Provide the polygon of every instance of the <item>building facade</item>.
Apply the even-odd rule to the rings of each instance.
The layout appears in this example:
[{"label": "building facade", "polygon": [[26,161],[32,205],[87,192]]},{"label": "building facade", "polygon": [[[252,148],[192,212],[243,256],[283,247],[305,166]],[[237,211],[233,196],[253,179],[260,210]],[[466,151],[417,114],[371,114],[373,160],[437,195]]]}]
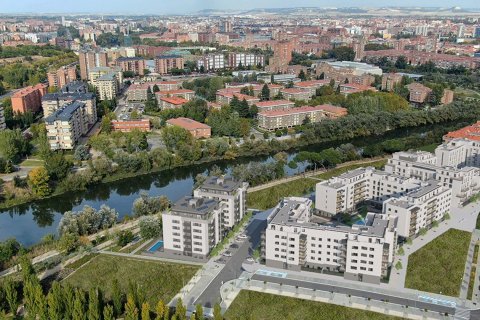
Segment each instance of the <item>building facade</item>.
[{"label": "building facade", "polygon": [[178,55],[161,55],[163,56],[159,56],[154,59],[155,63],[155,72],[160,74],[162,75],[171,73],[172,69],[184,69],[184,67],[185,61],[183,57]]},{"label": "building facade", "polygon": [[179,118],[170,119],[165,122],[169,125],[181,127],[190,132],[194,138],[211,138],[211,127],[207,125],[191,119],[181,117]]},{"label": "building facade", "polygon": [[144,71],[146,68],[145,59],[144,59],[140,57],[121,57],[116,60],[116,65],[121,68],[123,72],[132,72],[136,75],[142,76],[144,75]]},{"label": "building facade", "polygon": [[16,92],[11,96],[12,108],[14,113],[36,112],[40,111],[42,104],[42,98],[47,92],[47,85],[41,83],[36,85],[23,88]]}]

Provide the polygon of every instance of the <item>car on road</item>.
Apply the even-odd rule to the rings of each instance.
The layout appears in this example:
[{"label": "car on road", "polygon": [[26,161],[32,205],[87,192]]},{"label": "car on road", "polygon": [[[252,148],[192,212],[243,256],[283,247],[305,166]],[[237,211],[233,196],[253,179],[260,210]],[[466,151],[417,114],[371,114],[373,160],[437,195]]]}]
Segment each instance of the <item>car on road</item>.
[{"label": "car on road", "polygon": [[239,245],[234,243],[235,244],[230,245],[230,248],[235,249],[239,248]]},{"label": "car on road", "polygon": [[254,259],[251,257],[247,257],[246,260],[247,262],[252,263],[254,262]]},{"label": "car on road", "polygon": [[233,254],[229,251],[227,251],[222,254],[226,257],[231,257],[232,255]]},{"label": "car on road", "polygon": [[244,234],[239,235],[237,238],[242,239],[248,239],[248,236]]}]

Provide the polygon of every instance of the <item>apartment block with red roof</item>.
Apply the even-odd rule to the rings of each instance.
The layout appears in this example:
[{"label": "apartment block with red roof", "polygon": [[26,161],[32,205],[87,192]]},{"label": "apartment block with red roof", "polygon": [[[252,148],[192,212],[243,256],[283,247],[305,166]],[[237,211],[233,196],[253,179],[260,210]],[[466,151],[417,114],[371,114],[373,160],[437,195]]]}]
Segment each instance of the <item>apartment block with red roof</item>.
[{"label": "apartment block with red roof", "polygon": [[278,110],[282,110],[292,108],[295,106],[295,103],[289,100],[272,100],[268,101],[265,101],[259,102],[256,104],[259,113],[269,111]]},{"label": "apartment block with red roof", "polygon": [[480,121],[477,121],[477,122],[469,126],[453,131],[449,132],[443,136],[443,141],[448,142],[454,139],[466,139],[474,141],[480,141]]},{"label": "apartment block with red roof", "polygon": [[240,101],[246,100],[249,106],[256,104],[261,101],[260,100],[260,99],[255,97],[239,93],[234,92],[232,93],[222,91],[220,92],[217,91],[216,98],[217,103],[219,103],[224,105],[226,104],[230,104],[235,95]]},{"label": "apartment block with red roof", "polygon": [[373,87],[364,85],[362,85],[353,83],[350,83],[346,84],[341,84],[339,85],[340,89],[340,93],[346,96],[350,94],[363,92],[368,90],[376,92],[378,90]]},{"label": "apartment block with red roof", "polygon": [[189,101],[181,97],[160,97],[158,102],[161,109],[172,109],[181,108],[184,104],[188,102]]},{"label": "apartment block with red roof", "polygon": [[167,125],[174,126],[182,127],[183,128],[191,133],[193,137],[198,138],[210,138],[211,134],[211,127],[207,125],[194,120],[188,118],[180,117],[181,118],[170,119],[166,121]]},{"label": "apartment block with red roof", "polygon": [[309,91],[301,89],[295,88],[285,88],[280,90],[280,92],[282,95],[284,99],[291,100],[300,100],[309,101],[312,96]]},{"label": "apartment block with red roof", "polygon": [[294,84],[294,88],[300,89],[305,91],[309,91],[310,97],[314,96],[316,94],[316,90],[322,87],[322,86],[329,85],[330,81],[331,80],[319,80],[305,81],[299,82]]},{"label": "apartment block with red roof", "polygon": [[130,132],[133,130],[139,130],[145,132],[147,132],[151,130],[150,120],[148,119],[129,119],[127,120],[112,120],[111,123],[112,129],[113,131]]},{"label": "apartment block with red roof", "polygon": [[26,87],[16,92],[11,96],[12,107],[13,113],[24,113],[28,111],[35,112],[33,113],[40,111],[42,104],[42,98],[47,92],[47,84],[36,84],[38,85]]},{"label": "apartment block with red roof", "polygon": [[183,98],[188,101],[192,100],[195,96],[195,91],[187,89],[175,89],[177,90],[159,91],[155,93],[155,95],[158,102],[160,98],[165,97],[179,97]]},{"label": "apartment block with red roof", "polygon": [[308,117],[308,122],[314,123],[319,122],[323,119],[328,118],[338,118],[347,114],[347,109],[330,105],[320,105],[318,106],[306,106],[281,110],[274,110],[262,112],[257,115],[259,127],[268,130],[274,130],[293,127],[303,124]]}]

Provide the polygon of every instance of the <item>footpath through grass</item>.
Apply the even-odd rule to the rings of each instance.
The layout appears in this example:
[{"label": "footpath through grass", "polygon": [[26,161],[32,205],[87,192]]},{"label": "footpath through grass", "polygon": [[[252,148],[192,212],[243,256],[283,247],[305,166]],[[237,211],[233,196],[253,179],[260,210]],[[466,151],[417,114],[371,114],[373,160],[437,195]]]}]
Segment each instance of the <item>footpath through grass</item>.
[{"label": "footpath through grass", "polygon": [[450,229],[442,235],[438,237],[411,255],[409,255],[405,287],[434,293],[457,297],[459,296],[461,284],[471,238],[471,233],[454,229]]},{"label": "footpath through grass", "polygon": [[227,320],[234,320],[257,319],[266,320],[289,319],[318,320],[348,320],[353,319],[358,320],[403,319],[400,318],[364,310],[356,309],[325,303],[294,298],[259,292],[246,290],[242,290],[233,302],[223,317]]},{"label": "footpath through grass", "polygon": [[312,178],[300,178],[293,181],[280,184],[261,190],[249,193],[247,197],[247,207],[250,208],[264,210],[271,208],[277,205],[279,201],[285,197],[294,196],[304,196],[314,191],[315,185],[320,181],[315,178],[326,180],[339,175],[347,171],[367,166],[372,166],[376,168],[380,168],[384,166],[387,160],[379,160],[374,162],[363,164],[354,164],[329,170]]},{"label": "footpath through grass", "polygon": [[95,257],[89,262],[63,281],[71,284],[72,286],[81,288],[86,291],[93,287],[99,287],[108,299],[111,297],[111,289],[113,278],[117,279],[123,292],[127,293],[129,282],[139,285],[145,293],[147,301],[153,306],[161,299],[167,304],[193,276],[197,271],[199,267],[172,263],[168,263],[131,258],[106,255],[102,254]]}]

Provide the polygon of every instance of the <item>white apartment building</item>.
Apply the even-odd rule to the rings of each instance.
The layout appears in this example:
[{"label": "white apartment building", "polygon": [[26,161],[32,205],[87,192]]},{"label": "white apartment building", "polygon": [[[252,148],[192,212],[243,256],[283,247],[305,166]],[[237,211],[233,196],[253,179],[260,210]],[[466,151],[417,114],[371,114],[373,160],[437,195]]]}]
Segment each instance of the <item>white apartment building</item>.
[{"label": "white apartment building", "polygon": [[203,259],[207,258],[211,250],[221,241],[223,233],[221,226],[221,218],[223,206],[219,201],[213,199],[192,197],[184,197],[175,203],[170,210],[162,213],[164,250],[167,253],[192,257]]},{"label": "white apartment building", "polygon": [[368,201],[379,204],[391,197],[399,197],[420,186],[419,182],[413,179],[391,174],[377,170],[371,167],[361,168],[347,172],[341,175],[319,183],[316,186],[316,200],[315,207],[320,213],[328,216],[332,216],[342,212],[349,212],[355,210],[356,206],[361,202]]},{"label": "white apartment building", "polygon": [[246,192],[248,187],[248,183],[239,181],[236,181],[229,177],[220,177],[210,176],[198,188],[194,190],[194,197],[214,199],[223,204],[222,209],[222,214],[221,218],[222,224],[222,230],[230,229],[243,218],[246,208]]},{"label": "white apartment building", "polygon": [[98,94],[100,100],[113,100],[116,96],[119,90],[117,76],[115,73],[107,73],[95,79],[94,85],[97,90]]},{"label": "white apartment building", "polygon": [[123,72],[121,68],[119,67],[94,67],[89,70],[88,77],[89,83],[95,86],[97,78],[99,78],[105,75],[109,74],[114,73],[118,82],[118,86],[120,86],[123,82]]},{"label": "white apartment building", "polygon": [[213,54],[208,54],[203,57],[197,61],[197,66],[199,70],[202,66],[206,72],[207,71],[223,69],[226,67],[225,58],[223,54],[221,53],[211,53]]},{"label": "white apartment building", "polygon": [[75,101],[57,110],[49,116],[45,118],[47,137],[51,150],[72,150],[77,143],[80,137],[88,132],[89,126],[89,119],[86,106],[83,102]]},{"label": "white apartment building", "polygon": [[259,66],[264,66],[265,64],[265,58],[263,55],[259,55],[251,53],[229,53],[228,60],[228,66],[231,68],[235,68],[241,66],[245,67],[256,66],[261,65]]},{"label": "white apartment building", "polygon": [[319,225],[311,221],[311,212],[312,200],[305,198],[290,197],[283,200],[272,212],[267,220],[268,225],[262,240],[262,254],[268,266],[293,270],[312,269],[343,273],[345,278],[354,280],[377,283],[388,274],[388,269],[393,262],[396,245],[396,218],[380,214],[368,213],[365,226],[356,225],[352,227]]},{"label": "white apartment building", "polygon": [[406,195],[398,198],[392,198],[384,202],[382,211],[386,214],[398,217],[398,221],[397,225],[398,235],[406,238],[411,237],[415,237],[421,229],[427,229],[431,227],[433,222],[442,220],[446,213],[450,212],[452,200],[452,190],[447,187],[442,186],[438,181],[432,180],[422,184],[421,188]]},{"label": "white apartment building", "polygon": [[[419,151],[397,152],[392,155],[385,167],[385,171],[389,173],[399,175],[408,178],[414,178],[421,181],[435,180],[439,182],[444,186],[452,190],[452,206],[456,207],[460,206],[470,197],[480,191],[480,169],[475,167],[466,166],[456,167],[460,164],[467,163],[468,154],[472,155],[472,152],[465,152],[466,148],[462,145],[452,146],[450,155],[446,150],[451,148],[445,145],[441,145],[436,149],[437,157],[430,152]],[[468,163],[474,163],[474,161],[468,161]],[[454,163],[456,166],[449,166]],[[470,159],[475,159],[475,157],[470,157]]]},{"label": "white apartment building", "polygon": [[435,153],[437,160],[437,165],[443,167],[449,166],[452,167],[464,167],[462,166],[480,167],[480,142],[466,139],[453,139],[448,142],[444,143],[435,149]]}]

